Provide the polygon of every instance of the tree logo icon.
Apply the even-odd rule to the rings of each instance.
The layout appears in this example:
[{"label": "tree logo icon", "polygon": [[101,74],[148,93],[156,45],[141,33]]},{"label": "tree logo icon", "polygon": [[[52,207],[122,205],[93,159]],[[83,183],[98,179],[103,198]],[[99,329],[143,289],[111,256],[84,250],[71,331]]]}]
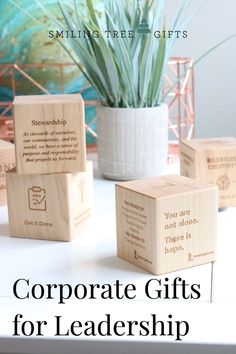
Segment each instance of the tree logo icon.
[{"label": "tree logo icon", "polygon": [[151,31],[148,25],[148,23],[146,19],[144,18],[143,18],[140,24],[139,24],[137,29],[137,33],[142,34],[147,34],[151,33]]},{"label": "tree logo icon", "polygon": [[229,189],[230,187],[230,180],[227,175],[222,175],[220,176],[219,176],[216,182],[216,183],[218,186],[219,190],[223,191]]}]

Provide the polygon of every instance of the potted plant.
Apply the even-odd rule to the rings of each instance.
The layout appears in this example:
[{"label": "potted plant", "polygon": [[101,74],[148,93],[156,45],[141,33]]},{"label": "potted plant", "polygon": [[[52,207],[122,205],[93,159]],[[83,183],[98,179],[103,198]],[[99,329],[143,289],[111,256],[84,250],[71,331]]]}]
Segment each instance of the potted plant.
[{"label": "potted plant", "polygon": [[[162,83],[174,38],[168,39],[161,34],[159,39],[153,35],[157,28],[161,32],[165,30],[164,1],[147,1],[143,2],[136,0],[125,1],[116,0],[104,2],[104,6],[100,11],[96,9],[93,0],[86,0],[87,16],[81,17],[75,1],[76,21],[72,20],[65,6],[60,5],[63,16],[69,33],[77,33],[76,29],[80,28],[80,38],[69,38],[70,45],[79,60],[84,73],[101,98],[102,105],[97,108],[97,127],[98,137],[97,142],[99,167],[103,175],[108,178],[118,180],[126,180],[161,174],[166,166],[168,145],[168,108],[162,99]],[[184,9],[183,5],[175,22],[174,28],[179,27],[179,20]]]},{"label": "potted plant", "polygon": [[[158,39],[153,34],[155,30],[165,30],[164,1],[148,1],[131,0],[125,1],[117,0],[98,2],[91,0],[86,0],[83,14],[79,1],[74,1],[71,8],[67,3],[58,2],[63,18],[64,24],[56,18],[50,10],[38,0],[35,1],[47,17],[51,19],[54,26],[50,36],[55,38],[56,34],[60,34],[58,39],[72,58],[80,67],[83,73],[101,98],[101,106],[97,107],[97,127],[98,137],[97,142],[99,167],[103,175],[108,178],[118,180],[126,180],[161,174],[166,166],[168,145],[168,108],[162,99],[162,84],[166,66],[174,39],[168,39],[161,35]],[[173,28],[178,28],[180,18],[185,6],[181,6]]]}]

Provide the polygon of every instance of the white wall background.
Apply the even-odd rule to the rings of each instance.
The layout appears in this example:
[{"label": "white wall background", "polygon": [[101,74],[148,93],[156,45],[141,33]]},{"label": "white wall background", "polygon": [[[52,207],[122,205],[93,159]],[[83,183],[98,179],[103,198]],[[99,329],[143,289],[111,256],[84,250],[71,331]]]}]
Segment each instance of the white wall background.
[{"label": "white wall background", "polygon": [[[195,89],[196,111],[196,137],[236,136],[236,37],[217,49],[196,66],[195,71]],[[173,54],[181,56],[190,56],[196,59],[210,48],[231,34],[236,33],[236,0],[205,0],[205,5],[193,20],[188,30],[188,39],[177,40]],[[180,2],[179,0],[167,0],[167,13],[173,14]],[[192,12],[201,5],[202,0],[192,0],[191,6],[188,12]]]}]

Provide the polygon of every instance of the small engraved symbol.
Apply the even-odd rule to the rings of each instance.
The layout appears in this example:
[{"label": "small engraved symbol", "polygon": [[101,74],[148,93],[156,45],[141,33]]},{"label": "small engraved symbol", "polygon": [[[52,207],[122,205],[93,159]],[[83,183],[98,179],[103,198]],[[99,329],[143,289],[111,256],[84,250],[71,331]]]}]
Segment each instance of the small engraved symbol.
[{"label": "small engraved symbol", "polygon": [[81,203],[84,203],[84,192],[85,182],[85,178],[82,178],[79,182],[79,186],[81,199]]},{"label": "small engraved symbol", "polygon": [[40,187],[41,186],[33,186],[33,187],[28,189],[28,205],[30,210],[42,211],[46,211],[46,191],[45,189]]},{"label": "small engraved symbol", "polygon": [[217,186],[218,186],[219,190],[224,191],[222,190],[226,190],[230,188],[230,180],[227,175],[223,175],[219,176],[216,182]]},{"label": "small engraved symbol", "polygon": [[134,250],[134,258],[137,259],[138,259],[138,255],[136,250]]},{"label": "small engraved symbol", "polygon": [[193,260],[192,254],[190,251],[188,254],[188,262],[194,261]]}]

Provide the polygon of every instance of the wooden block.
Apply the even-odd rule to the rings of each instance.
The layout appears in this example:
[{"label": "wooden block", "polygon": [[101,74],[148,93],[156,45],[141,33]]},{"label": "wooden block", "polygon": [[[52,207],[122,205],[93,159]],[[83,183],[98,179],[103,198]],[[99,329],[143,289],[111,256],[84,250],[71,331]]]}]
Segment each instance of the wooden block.
[{"label": "wooden block", "polygon": [[182,141],[180,145],[180,152],[181,174],[185,176],[195,178],[218,186],[219,190],[219,208],[236,206],[236,138],[232,137],[226,138],[218,138],[186,140]]},{"label": "wooden block", "polygon": [[62,95],[19,96],[16,96],[13,103],[14,109],[14,121],[16,152],[17,173],[39,174],[69,172],[85,171],[86,167],[85,125],[84,116],[84,104],[83,100],[79,94],[67,94]]},{"label": "wooden block", "polygon": [[6,171],[15,167],[15,148],[13,143],[7,142],[3,140],[0,140],[0,206],[4,205],[7,203],[6,184]]},{"label": "wooden block", "polygon": [[116,185],[116,209],[117,231],[117,244],[118,256],[136,265],[153,274],[158,275],[214,261],[216,256],[217,215],[218,205],[218,192],[217,187],[203,182],[176,175],[120,183]]},{"label": "wooden block", "polygon": [[55,174],[27,175],[18,174],[13,170],[7,172],[6,176],[7,186],[8,208],[10,235],[14,237],[30,238],[47,240],[70,241],[79,233],[83,230],[91,216],[92,204],[93,175],[92,162],[87,162],[87,168],[86,172],[68,173]]}]

